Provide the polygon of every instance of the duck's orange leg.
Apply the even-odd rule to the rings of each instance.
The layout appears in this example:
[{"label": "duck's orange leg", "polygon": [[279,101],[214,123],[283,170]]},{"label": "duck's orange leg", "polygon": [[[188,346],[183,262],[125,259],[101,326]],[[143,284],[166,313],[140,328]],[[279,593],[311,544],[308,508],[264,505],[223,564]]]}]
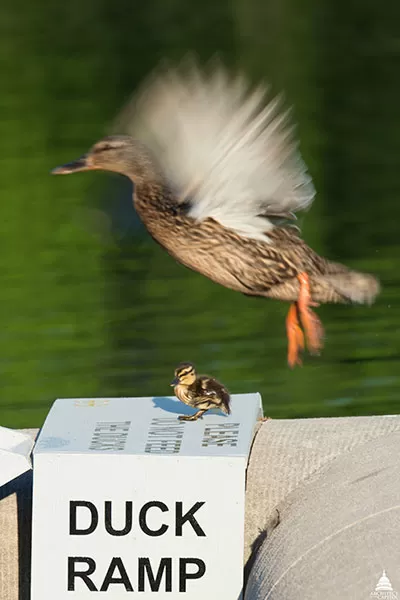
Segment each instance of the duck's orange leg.
[{"label": "duck's orange leg", "polygon": [[302,363],[299,353],[300,354],[304,348],[304,336],[299,323],[298,316],[298,310],[297,303],[292,303],[289,310],[286,320],[286,326],[288,341],[288,364],[292,369],[296,364],[301,365]]},{"label": "duck's orange leg", "polygon": [[318,354],[323,346],[323,342],[324,330],[321,322],[317,315],[309,308],[316,305],[313,301],[312,303],[308,276],[305,272],[297,276],[300,283],[300,290],[297,303],[298,307],[299,317],[306,336],[307,346],[311,354]]}]

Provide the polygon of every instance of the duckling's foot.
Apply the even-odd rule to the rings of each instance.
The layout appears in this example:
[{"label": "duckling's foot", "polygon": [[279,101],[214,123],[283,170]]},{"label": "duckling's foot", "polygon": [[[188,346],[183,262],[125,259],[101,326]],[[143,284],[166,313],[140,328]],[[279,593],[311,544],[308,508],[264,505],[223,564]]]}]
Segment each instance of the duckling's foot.
[{"label": "duckling's foot", "polygon": [[297,276],[300,283],[300,290],[297,303],[299,316],[306,336],[308,350],[312,354],[319,354],[319,353],[323,346],[324,329],[320,320],[316,314],[310,309],[310,306],[317,306],[311,299],[311,294],[310,290],[309,277],[305,272]]},{"label": "duckling's foot", "polygon": [[299,323],[298,314],[298,308],[296,303],[292,303],[290,307],[286,320],[286,326],[288,341],[288,364],[292,369],[296,364],[301,366],[302,362],[299,354],[304,350],[304,336]]},{"label": "duckling's foot", "polygon": [[185,421],[195,421],[202,417],[202,415],[207,411],[203,410],[199,410],[193,415],[181,415],[177,418],[180,420]]}]

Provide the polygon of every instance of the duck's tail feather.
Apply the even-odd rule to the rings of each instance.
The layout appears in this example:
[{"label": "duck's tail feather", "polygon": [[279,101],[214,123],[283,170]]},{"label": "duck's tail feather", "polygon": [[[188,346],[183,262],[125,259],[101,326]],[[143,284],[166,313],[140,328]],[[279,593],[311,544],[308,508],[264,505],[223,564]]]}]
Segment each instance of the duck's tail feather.
[{"label": "duck's tail feather", "polygon": [[380,285],[378,280],[372,275],[350,270],[347,270],[340,273],[324,275],[324,280],[332,286],[336,293],[343,297],[344,301],[361,304],[366,304],[371,305],[380,291]]}]

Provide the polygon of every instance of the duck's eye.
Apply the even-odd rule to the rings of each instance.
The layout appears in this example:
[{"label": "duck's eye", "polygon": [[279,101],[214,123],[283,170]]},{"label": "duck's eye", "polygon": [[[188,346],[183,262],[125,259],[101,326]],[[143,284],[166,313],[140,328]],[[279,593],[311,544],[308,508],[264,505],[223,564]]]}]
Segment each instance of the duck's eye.
[{"label": "duck's eye", "polygon": [[111,144],[107,144],[94,148],[94,153],[98,153],[103,152],[114,148],[113,147]]}]

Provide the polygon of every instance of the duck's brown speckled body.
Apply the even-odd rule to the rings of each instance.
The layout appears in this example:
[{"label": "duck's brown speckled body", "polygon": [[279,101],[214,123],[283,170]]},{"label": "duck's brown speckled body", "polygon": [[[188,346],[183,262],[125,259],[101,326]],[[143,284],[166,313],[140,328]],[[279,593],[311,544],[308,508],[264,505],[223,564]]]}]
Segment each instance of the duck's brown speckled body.
[{"label": "duck's brown speckled body", "polygon": [[372,303],[379,290],[379,282],[371,275],[357,272],[319,256],[304,242],[295,226],[295,212],[309,207],[314,197],[314,189],[286,124],[286,115],[279,112],[276,100],[263,105],[264,91],[259,88],[252,92],[242,77],[230,78],[219,65],[208,77],[192,65],[182,71],[168,71],[151,79],[135,106],[136,111],[131,130],[141,142],[130,136],[110,136],[98,142],[87,154],[76,161],[55,169],[54,173],[70,173],[81,170],[100,169],[118,172],[128,176],[135,184],[134,204],[149,233],[179,262],[224,286],[248,295],[269,297],[291,302],[286,324],[289,343],[288,361],[291,366],[301,363],[300,354],[305,345],[304,332],[309,351],[317,354],[322,347],[323,325],[311,308],[325,302],[346,303]]},{"label": "duck's brown speckled body", "polygon": [[178,419],[183,420],[194,421],[201,417],[207,411],[213,408],[217,408],[226,414],[230,414],[230,396],[226,387],[214,378],[206,376],[197,376],[193,363],[186,362],[179,364],[175,371],[175,377],[172,383],[176,397],[183,403],[198,410],[194,415],[187,416],[182,414]]},{"label": "duck's brown speckled body", "polygon": [[299,235],[298,229],[289,223],[283,227],[277,227],[267,233],[271,243],[244,238],[234,231],[223,227],[216,221],[210,218],[196,223],[187,215],[187,207],[174,204],[173,195],[166,189],[153,185],[137,186],[134,202],[137,211],[152,237],[159,243],[178,261],[188,267],[199,272],[219,284],[247,295],[262,296],[293,302],[298,299],[300,289],[299,274],[303,272],[308,273],[313,301],[318,303],[337,302],[345,303],[349,301],[348,294],[331,284],[331,276],[340,276],[344,288],[365,286],[367,288],[375,284],[375,279],[371,276],[351,271],[342,264],[331,262],[315,253]]}]

